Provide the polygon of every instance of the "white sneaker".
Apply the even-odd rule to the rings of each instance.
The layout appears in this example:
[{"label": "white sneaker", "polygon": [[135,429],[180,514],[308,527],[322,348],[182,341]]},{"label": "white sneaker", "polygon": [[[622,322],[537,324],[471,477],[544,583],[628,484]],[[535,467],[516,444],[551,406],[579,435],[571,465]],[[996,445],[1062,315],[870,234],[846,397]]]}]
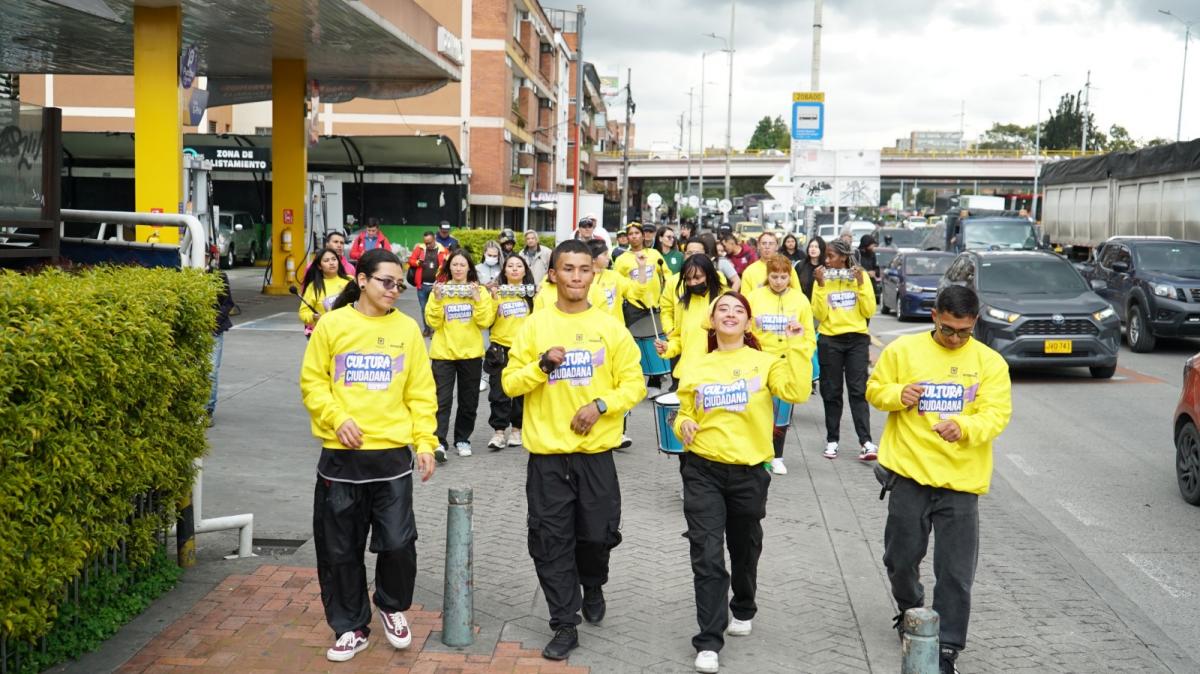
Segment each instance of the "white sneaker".
[{"label": "white sneaker", "polygon": [[772,473],[778,475],[786,475],[788,471],[786,466],[782,457],[776,458],[771,461]]},{"label": "white sneaker", "polygon": [[446,450],[444,446],[439,444],[436,448],[434,453],[436,462],[439,463],[446,463],[447,457]]},{"label": "white sneaker", "polygon": [[694,666],[696,671],[701,673],[714,674],[719,671],[719,660],[718,653],[713,651],[700,651],[695,658]]},{"label": "white sneaker", "polygon": [[472,455],[472,451],[469,443],[465,442],[458,442],[454,444],[457,452],[460,457],[467,457]]},{"label": "white sneaker", "polygon": [[839,443],[835,442],[828,442],[823,453],[823,456],[830,459],[836,459],[838,455],[838,451]]},{"label": "white sneaker", "polygon": [[380,610],[380,617],[387,640],[393,647],[399,650],[407,649],[411,645],[412,637],[410,629],[403,612],[387,612]]},{"label": "white sneaker", "polygon": [[350,660],[359,652],[368,647],[368,641],[366,636],[360,631],[352,631],[343,633],[336,641],[335,645],[326,651],[326,656],[329,661],[338,662],[344,662]]},{"label": "white sneaker", "polygon": [[878,447],[872,441],[867,441],[862,445],[859,457],[858,457],[860,461],[873,461],[877,459],[878,453]]},{"label": "white sneaker", "polygon": [[731,636],[747,636],[751,634],[752,630],[752,620],[741,620],[731,617],[731,620],[726,631],[727,634]]},{"label": "white sneaker", "polygon": [[633,444],[633,440],[630,436],[626,435],[622,435],[621,444],[617,447],[620,449],[625,449],[629,447]]},{"label": "white sneaker", "polygon": [[494,449],[502,449],[506,447],[508,443],[505,431],[501,430],[496,430],[494,434],[487,444],[487,447]]},{"label": "white sneaker", "polygon": [[513,447],[522,446],[523,443],[522,438],[521,429],[517,428],[513,428],[509,430],[508,442],[508,446]]}]

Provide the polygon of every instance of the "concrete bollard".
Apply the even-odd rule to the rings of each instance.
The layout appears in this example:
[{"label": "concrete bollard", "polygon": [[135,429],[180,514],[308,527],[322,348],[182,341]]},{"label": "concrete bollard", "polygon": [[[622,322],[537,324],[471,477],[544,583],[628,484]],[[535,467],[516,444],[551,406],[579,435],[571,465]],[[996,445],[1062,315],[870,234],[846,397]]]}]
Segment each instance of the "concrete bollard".
[{"label": "concrete bollard", "polygon": [[473,603],[473,541],[472,526],[473,492],[471,487],[449,488],[448,496],[447,527],[443,604],[443,620],[442,641],[446,646],[459,647],[470,646],[474,640]]},{"label": "concrete bollard", "polygon": [[901,674],[939,674],[940,668],[939,636],[940,630],[940,619],[936,611],[923,607],[906,610],[902,622],[902,632],[901,643],[902,659]]}]

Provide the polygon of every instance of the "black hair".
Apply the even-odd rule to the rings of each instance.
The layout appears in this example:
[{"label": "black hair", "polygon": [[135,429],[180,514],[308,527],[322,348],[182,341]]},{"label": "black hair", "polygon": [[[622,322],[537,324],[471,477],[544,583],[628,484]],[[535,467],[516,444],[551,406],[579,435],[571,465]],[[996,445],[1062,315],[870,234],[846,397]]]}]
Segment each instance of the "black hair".
[{"label": "black hair", "polygon": [[[666,251],[661,251],[661,237],[668,232],[673,232],[672,228],[668,226],[661,226],[655,234],[654,244],[654,248],[661,253]],[[679,249],[678,236],[676,236],[676,240],[672,245],[672,250],[678,251]]]},{"label": "black hair", "polygon": [[444,283],[449,282],[452,278],[450,270],[450,265],[455,258],[460,257],[466,260],[468,268],[466,281],[469,283],[478,283],[478,276],[473,262],[467,250],[460,247],[451,251],[444,261],[442,266],[437,275],[437,281]]},{"label": "black hair", "polygon": [[740,243],[735,235],[731,229],[726,231],[722,231],[719,240],[722,242],[733,240],[736,243]]},{"label": "black hair", "polygon": [[698,269],[704,274],[705,280],[704,284],[706,288],[705,294],[710,300],[716,298],[721,289],[720,277],[712,261],[706,255],[693,255],[685,260],[680,271],[675,291],[681,303],[686,307],[690,306],[690,302],[694,296],[688,289],[687,278],[693,269]]},{"label": "black hair", "polygon": [[785,235],[780,243],[780,250],[787,251],[786,244],[789,239],[795,244],[797,252],[801,252],[798,239],[793,233],[789,233]]},{"label": "black hair", "polygon": [[318,299],[326,295],[324,276],[320,263],[327,252],[334,255],[337,261],[337,276],[344,279],[351,279],[344,271],[341,256],[331,248],[325,248],[320,251],[309,265],[302,280],[301,287],[306,289],[310,286],[314,288],[314,297]]},{"label": "black hair", "polygon": [[340,236],[345,240],[346,236],[342,231],[338,230],[327,231],[324,237],[324,243],[328,244],[333,236]]},{"label": "black hair", "polygon": [[[507,256],[503,261],[501,267],[501,274],[502,284],[510,284],[505,269],[509,261],[515,259],[520,261],[524,270],[523,277],[520,284],[531,285],[535,285],[535,280],[528,263],[521,255],[513,253]],[[533,309],[534,297],[524,297],[525,300],[531,310]]]},{"label": "black hair", "polygon": [[591,256],[591,251],[588,245],[583,241],[576,239],[570,239],[564,241],[556,246],[552,252],[549,264],[550,269],[556,269],[559,258],[565,254],[582,254]]},{"label": "black hair", "polygon": [[436,233],[432,230],[426,230],[422,235],[423,238],[429,236],[431,236],[436,237]]},{"label": "black hair", "polygon": [[965,286],[951,285],[942,289],[937,295],[935,303],[935,310],[940,313],[948,313],[960,318],[974,318],[978,316],[980,307],[979,299],[975,291]]},{"label": "black hair", "polygon": [[[381,264],[390,263],[403,267],[398,256],[389,250],[382,248],[376,248],[366,252],[360,257],[356,267],[356,278],[348,283],[333,303],[332,309],[337,309],[351,304],[357,301],[361,295],[362,290],[357,282],[357,275],[361,274],[371,278]],[[403,287],[403,278],[395,279]]]},{"label": "black hair", "polygon": [[698,242],[703,246],[706,256],[714,260],[717,258],[717,251],[716,247],[717,241],[714,234],[705,232],[689,239],[688,243]]},{"label": "black hair", "polygon": [[584,243],[588,248],[593,259],[595,259],[608,252],[607,244],[601,239],[594,239]]}]

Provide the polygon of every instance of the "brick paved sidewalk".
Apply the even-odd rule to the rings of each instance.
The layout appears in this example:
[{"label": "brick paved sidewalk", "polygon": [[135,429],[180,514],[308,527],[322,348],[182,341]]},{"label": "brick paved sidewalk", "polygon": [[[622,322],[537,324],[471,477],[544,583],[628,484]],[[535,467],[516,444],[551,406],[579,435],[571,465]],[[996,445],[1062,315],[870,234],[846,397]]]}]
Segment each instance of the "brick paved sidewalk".
[{"label": "brick paved sidewalk", "polygon": [[500,642],[489,655],[439,652],[426,649],[431,633],[440,629],[440,613],[425,611],[416,605],[406,613],[413,636],[412,647],[403,651],[394,650],[378,630],[374,630],[370,646],[348,663],[332,663],[323,654],[332,642],[331,632],[325,620],[314,568],[262,565],[251,575],[233,575],[224,580],[185,615],[164,630],[118,671],[127,674],[154,674],[172,672],[191,674],[237,672],[249,674],[273,674],[281,672],[312,672],[412,674],[522,673],[535,674],[586,674],[589,669],[546,661],[538,651],[523,649],[518,643]]}]

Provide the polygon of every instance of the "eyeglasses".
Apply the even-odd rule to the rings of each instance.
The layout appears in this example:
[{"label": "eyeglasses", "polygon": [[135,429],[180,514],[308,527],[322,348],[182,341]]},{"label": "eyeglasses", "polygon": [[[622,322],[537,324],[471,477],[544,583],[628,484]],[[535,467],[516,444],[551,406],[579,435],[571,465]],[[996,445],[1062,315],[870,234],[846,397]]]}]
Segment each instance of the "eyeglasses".
[{"label": "eyeglasses", "polygon": [[369,278],[380,282],[384,289],[390,291],[400,286],[400,282],[395,279],[372,276]]},{"label": "eyeglasses", "polygon": [[945,326],[938,322],[937,328],[943,336],[948,337],[956,336],[961,339],[967,339],[971,337],[973,333],[973,326],[971,327],[957,330],[948,326]]}]

